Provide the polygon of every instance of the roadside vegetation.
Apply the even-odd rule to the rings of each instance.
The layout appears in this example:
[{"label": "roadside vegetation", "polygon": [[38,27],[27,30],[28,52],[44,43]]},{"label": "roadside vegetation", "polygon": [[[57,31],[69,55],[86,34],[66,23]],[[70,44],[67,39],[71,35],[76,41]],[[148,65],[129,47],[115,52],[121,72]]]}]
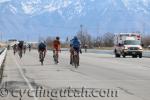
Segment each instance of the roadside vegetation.
[{"label": "roadside vegetation", "polygon": [[[85,30],[81,24],[81,28],[76,34],[80,40],[81,42],[81,47],[84,48],[85,48],[86,45],[88,49],[89,48],[91,49],[93,48],[102,50],[106,49],[104,50],[109,50],[113,49],[114,45],[114,35],[116,34],[108,32],[103,34],[100,34],[97,36],[90,35],[93,33],[89,33],[86,28]],[[143,48],[148,49],[148,45],[150,49],[150,36],[149,34],[147,35],[142,35],[142,43],[141,43],[143,47]],[[69,48],[69,44],[71,38],[73,38],[68,36],[62,43],[62,47],[65,48]],[[56,38],[54,37],[50,36],[45,39],[45,40],[49,48],[51,48],[52,44],[52,41]],[[43,38],[42,37],[40,38],[39,39],[39,40]]]}]

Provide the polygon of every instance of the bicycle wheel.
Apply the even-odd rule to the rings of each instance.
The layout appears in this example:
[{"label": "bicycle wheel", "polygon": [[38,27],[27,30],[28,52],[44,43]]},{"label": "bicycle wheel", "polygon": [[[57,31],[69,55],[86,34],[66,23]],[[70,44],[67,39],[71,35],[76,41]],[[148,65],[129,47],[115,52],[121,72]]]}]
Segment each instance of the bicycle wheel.
[{"label": "bicycle wheel", "polygon": [[78,68],[78,53],[76,51],[74,54],[74,64],[75,68]]},{"label": "bicycle wheel", "polygon": [[75,68],[78,68],[77,60],[77,56],[75,54],[74,59],[74,64]]},{"label": "bicycle wheel", "polygon": [[16,54],[15,50],[14,52],[14,56]]},{"label": "bicycle wheel", "polygon": [[43,64],[44,66],[43,61],[44,61],[42,57],[40,61],[42,66]]},{"label": "bicycle wheel", "polygon": [[54,55],[53,56],[55,64],[58,64],[58,57],[56,54]]},{"label": "bicycle wheel", "polygon": [[43,52],[40,52],[40,59],[41,65],[43,65],[44,59]]},{"label": "bicycle wheel", "polygon": [[41,65],[44,65],[43,62],[42,58],[41,61]]},{"label": "bicycle wheel", "polygon": [[22,58],[22,51],[19,52],[19,57]]},{"label": "bicycle wheel", "polygon": [[73,67],[74,65],[74,55],[72,55],[70,59],[71,59],[70,63]]}]

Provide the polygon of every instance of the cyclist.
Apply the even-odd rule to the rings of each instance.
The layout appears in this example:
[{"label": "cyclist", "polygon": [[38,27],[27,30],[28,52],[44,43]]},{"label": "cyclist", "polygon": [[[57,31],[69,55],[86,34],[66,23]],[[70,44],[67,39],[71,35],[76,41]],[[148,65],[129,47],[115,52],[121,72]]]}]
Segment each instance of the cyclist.
[{"label": "cyclist", "polygon": [[31,50],[31,44],[28,45],[29,51],[30,53]]},{"label": "cyclist", "polygon": [[10,45],[9,46],[8,44],[7,49],[10,50]]},{"label": "cyclist", "polygon": [[22,54],[23,50],[24,41],[19,41],[18,45],[18,49],[20,58],[22,58]]},{"label": "cyclist", "polygon": [[[44,42],[43,41],[39,43],[39,45],[38,45],[39,59],[41,63],[41,60],[43,60],[43,62],[46,54],[46,45],[45,42]],[[41,57],[41,56],[43,56]],[[42,54],[42,55],[41,55]]]},{"label": "cyclist", "polygon": [[14,56],[17,50],[17,45],[15,44],[14,43],[13,48]]},{"label": "cyclist", "polygon": [[73,40],[74,39],[70,40],[70,63],[72,66],[72,62],[73,50],[74,52],[72,44]]},{"label": "cyclist", "polygon": [[23,47],[24,51],[24,55],[26,52],[26,47],[27,49],[26,45],[26,43]]},{"label": "cyclist", "polygon": [[74,54],[74,49],[77,53],[78,57],[78,67],[79,65],[79,52],[82,53],[82,52],[80,48],[81,43],[80,42],[78,38],[77,37],[76,35],[70,42],[70,64],[72,64],[72,58],[74,57],[72,57]]},{"label": "cyclist", "polygon": [[87,52],[88,45],[86,44],[84,45],[85,53]]},{"label": "cyclist", "polygon": [[59,57],[59,50],[61,53],[61,45],[60,38],[57,36],[55,40],[53,42],[53,54],[54,60],[56,56],[57,59],[56,63],[59,63],[58,59]]}]

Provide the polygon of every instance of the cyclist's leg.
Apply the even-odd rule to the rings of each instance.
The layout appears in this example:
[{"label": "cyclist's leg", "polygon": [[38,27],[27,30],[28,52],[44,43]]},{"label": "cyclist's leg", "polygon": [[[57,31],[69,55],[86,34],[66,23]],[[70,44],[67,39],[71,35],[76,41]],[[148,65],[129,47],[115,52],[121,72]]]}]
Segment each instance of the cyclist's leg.
[{"label": "cyclist's leg", "polygon": [[39,51],[39,60],[41,60],[41,51]]},{"label": "cyclist's leg", "polygon": [[74,63],[73,62],[73,57],[74,53],[73,55],[74,51],[72,47],[70,49],[70,64]]},{"label": "cyclist's leg", "polygon": [[44,51],[42,51],[41,55],[41,59],[44,60]]},{"label": "cyclist's leg", "polygon": [[56,61],[56,49],[54,49],[53,52],[53,56],[55,63]]},{"label": "cyclist's leg", "polygon": [[22,57],[22,53],[23,51],[21,47],[20,52],[20,57]]},{"label": "cyclist's leg", "polygon": [[42,50],[40,50],[39,53],[39,58],[41,62],[42,56]]},{"label": "cyclist's leg", "polygon": [[40,50],[39,53],[39,57],[41,64],[42,65],[43,65],[44,57],[43,59],[44,55],[42,50]]},{"label": "cyclist's leg", "polygon": [[55,50],[53,50],[53,57],[55,57]]},{"label": "cyclist's leg", "polygon": [[13,51],[15,54],[15,49],[13,47]]},{"label": "cyclist's leg", "polygon": [[80,61],[79,52],[77,56],[78,60],[78,67],[80,65]]},{"label": "cyclist's leg", "polygon": [[59,56],[59,49],[57,47],[55,52],[57,57]]},{"label": "cyclist's leg", "polygon": [[57,63],[59,63],[59,59],[58,61],[59,56],[58,49],[56,49],[55,54],[56,52]]},{"label": "cyclist's leg", "polygon": [[72,57],[71,48],[70,51],[70,64],[72,64]]},{"label": "cyclist's leg", "polygon": [[78,47],[73,49],[77,52],[77,63],[79,67],[79,54],[80,48]]},{"label": "cyclist's leg", "polygon": [[43,55],[44,59],[46,55],[46,50],[44,50],[43,53],[44,53]]}]

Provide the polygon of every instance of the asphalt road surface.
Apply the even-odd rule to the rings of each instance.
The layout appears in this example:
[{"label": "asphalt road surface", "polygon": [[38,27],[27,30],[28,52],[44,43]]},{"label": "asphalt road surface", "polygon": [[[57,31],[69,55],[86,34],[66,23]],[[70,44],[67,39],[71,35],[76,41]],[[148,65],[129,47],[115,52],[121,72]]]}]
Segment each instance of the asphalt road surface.
[{"label": "asphalt road surface", "polygon": [[[60,63],[57,65],[54,64],[51,51],[48,51],[44,62],[44,66],[41,66],[38,57],[38,53],[35,49],[30,52],[26,52],[22,59],[19,58],[18,54],[14,55],[12,51],[8,51],[5,66],[4,76],[2,85],[3,89],[0,90],[0,100],[59,100],[150,100],[150,58],[114,58],[113,54],[105,53],[83,53],[80,57],[80,65],[78,69],[75,69],[73,66],[69,65],[69,52],[65,51],[61,52],[60,57]],[[40,91],[42,91],[40,95]]]}]

